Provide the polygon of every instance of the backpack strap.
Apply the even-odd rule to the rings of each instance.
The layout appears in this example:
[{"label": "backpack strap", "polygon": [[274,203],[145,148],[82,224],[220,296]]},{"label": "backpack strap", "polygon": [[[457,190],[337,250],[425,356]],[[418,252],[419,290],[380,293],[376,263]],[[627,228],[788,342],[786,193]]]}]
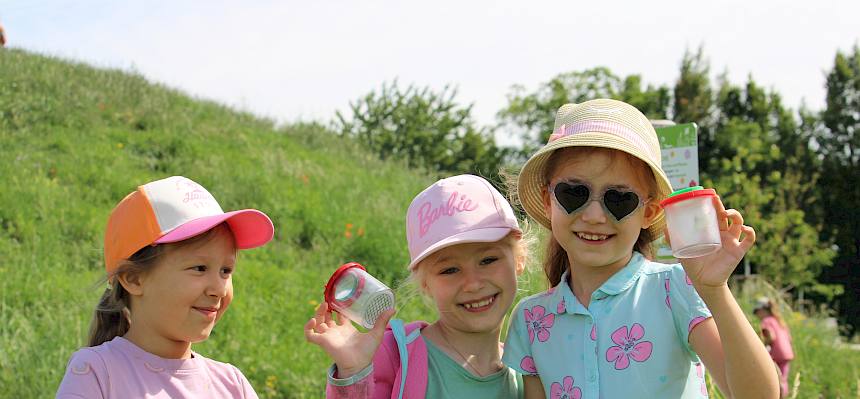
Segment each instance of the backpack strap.
[{"label": "backpack strap", "polygon": [[[410,336],[413,339],[409,340],[406,334],[402,319],[391,319],[389,324],[396,342],[400,359],[401,371],[400,388],[399,390],[398,399],[402,399],[403,394],[404,392],[408,366],[408,354],[406,345],[417,337],[416,330],[420,333],[419,329],[414,330]],[[411,336],[416,335],[415,337]]]}]

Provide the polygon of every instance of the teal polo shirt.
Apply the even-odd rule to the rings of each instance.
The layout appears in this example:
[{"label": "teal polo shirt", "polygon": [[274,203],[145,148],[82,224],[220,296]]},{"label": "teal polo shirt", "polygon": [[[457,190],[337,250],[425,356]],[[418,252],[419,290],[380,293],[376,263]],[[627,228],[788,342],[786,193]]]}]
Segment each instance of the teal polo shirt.
[{"label": "teal polo shirt", "polygon": [[635,251],[628,264],[609,279],[593,293],[587,308],[575,298],[567,282],[569,271],[564,274],[559,284],[545,292],[525,298],[515,307],[508,331],[503,358],[505,364],[524,375],[536,375],[540,377],[547,396],[553,398],[565,397],[574,399],[611,398],[707,398],[703,367],[697,355],[689,345],[688,336],[693,327],[712,315],[693,287],[680,264],[669,265],[649,261]]}]

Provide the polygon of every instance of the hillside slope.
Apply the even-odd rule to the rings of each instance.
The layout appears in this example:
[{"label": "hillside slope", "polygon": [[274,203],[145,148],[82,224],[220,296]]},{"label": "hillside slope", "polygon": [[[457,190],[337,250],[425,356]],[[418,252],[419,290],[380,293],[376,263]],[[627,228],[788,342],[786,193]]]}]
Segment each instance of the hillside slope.
[{"label": "hillside slope", "polygon": [[83,344],[92,310],[104,286],[97,284],[102,274],[101,241],[107,216],[115,203],[139,184],[171,175],[183,175],[198,181],[212,192],[225,210],[249,207],[265,210],[276,226],[275,240],[266,247],[242,253],[235,278],[236,300],[209,340],[194,349],[213,358],[235,364],[243,370],[263,397],[320,397],[327,363],[320,350],[304,342],[302,326],[311,314],[332,269],[345,261],[360,261],[374,273],[389,281],[401,276],[408,261],[402,217],[411,198],[434,179],[393,163],[382,163],[348,140],[337,137],[320,125],[305,125],[277,128],[270,122],[151,83],[136,74],[100,69],[15,50],[0,51],[0,270],[0,397],[52,397],[60,381],[70,354]]}]

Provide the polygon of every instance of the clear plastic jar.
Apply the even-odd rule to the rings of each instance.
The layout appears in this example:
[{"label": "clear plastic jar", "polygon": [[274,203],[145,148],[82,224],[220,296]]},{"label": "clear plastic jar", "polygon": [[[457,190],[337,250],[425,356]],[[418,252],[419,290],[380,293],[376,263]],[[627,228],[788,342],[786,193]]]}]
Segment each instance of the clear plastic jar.
[{"label": "clear plastic jar", "polygon": [[704,256],[713,253],[721,248],[721,241],[717,215],[713,203],[713,198],[717,196],[714,189],[705,189],[699,186],[676,191],[660,203],[665,212],[669,238],[673,254],[677,258],[692,258]]},{"label": "clear plastic jar", "polygon": [[395,303],[394,293],[391,289],[368,273],[364,267],[358,263],[352,262],[340,266],[331,277],[325,287],[325,299],[331,308],[368,329],[372,328],[380,314],[389,309],[393,308]]}]

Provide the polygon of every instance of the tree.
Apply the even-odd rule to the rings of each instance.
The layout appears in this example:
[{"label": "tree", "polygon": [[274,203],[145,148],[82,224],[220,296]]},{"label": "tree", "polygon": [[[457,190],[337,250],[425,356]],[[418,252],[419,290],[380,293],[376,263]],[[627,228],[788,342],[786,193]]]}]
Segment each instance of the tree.
[{"label": "tree", "polygon": [[[678,123],[696,122],[699,126],[698,137],[699,154],[715,154],[714,144],[715,138],[712,131],[714,106],[714,102],[709,75],[710,68],[709,61],[704,57],[702,46],[694,54],[687,50],[682,58],[679,77],[675,84],[673,91],[673,120]],[[706,156],[699,156],[699,168],[702,174],[712,174],[716,172]]]},{"label": "tree", "polygon": [[828,236],[832,237],[838,250],[835,266],[825,277],[830,281],[839,281],[845,284],[846,294],[839,298],[843,319],[856,329],[860,326],[860,297],[856,296],[860,289],[860,205],[860,124],[860,50],[856,45],[850,55],[837,52],[832,70],[827,74],[826,83],[827,93],[825,110],[821,114],[821,122],[816,137],[824,167],[822,179],[822,203],[824,211],[823,223],[828,227]]},{"label": "tree", "polygon": [[490,131],[476,127],[471,115],[471,106],[460,106],[455,100],[457,91],[447,86],[440,92],[435,92],[428,88],[417,88],[411,85],[404,90],[395,81],[389,84],[384,83],[379,92],[371,92],[350,104],[351,115],[347,117],[338,110],[335,123],[337,129],[342,135],[356,138],[382,159],[402,159],[411,167],[417,167],[447,174],[456,173],[470,173],[482,175],[493,181],[497,179],[498,172],[509,151],[497,146]]},{"label": "tree", "polygon": [[799,127],[797,121],[790,111],[785,109],[778,94],[765,92],[750,76],[742,88],[722,80],[715,103],[712,152],[719,155],[708,160],[709,170],[704,176],[718,188],[727,206],[738,207],[744,215],[746,223],[756,228],[758,236],[756,247],[748,256],[760,274],[777,286],[785,289],[796,288],[809,289],[831,297],[840,291],[840,287],[818,284],[817,279],[822,270],[830,266],[834,253],[829,243],[820,239],[821,225],[814,225],[806,210],[811,209],[818,189],[816,183],[821,175],[815,156],[810,146],[811,135]]},{"label": "tree", "polygon": [[553,130],[556,113],[561,106],[568,103],[579,103],[596,98],[610,98],[625,101],[635,106],[648,116],[657,119],[666,119],[670,98],[669,88],[663,86],[657,87],[649,85],[643,92],[640,75],[631,75],[623,79],[612,73],[607,67],[597,67],[580,72],[569,72],[560,74],[540,85],[535,92],[528,93],[523,86],[515,85],[507,96],[508,105],[497,114],[501,125],[507,129],[518,133],[525,144],[519,154],[519,160],[526,159],[538,148],[544,145]]}]

